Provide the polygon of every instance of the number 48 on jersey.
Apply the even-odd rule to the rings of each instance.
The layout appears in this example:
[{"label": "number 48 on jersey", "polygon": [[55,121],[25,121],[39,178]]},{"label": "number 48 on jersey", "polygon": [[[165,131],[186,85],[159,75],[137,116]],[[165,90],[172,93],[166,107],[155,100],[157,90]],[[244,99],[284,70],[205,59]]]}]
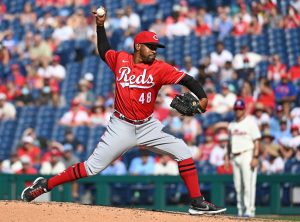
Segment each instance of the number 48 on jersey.
[{"label": "number 48 on jersey", "polygon": [[146,102],[146,103],[150,103],[152,99],[152,93],[150,92],[146,93],[143,93],[140,95],[139,102],[143,104]]}]

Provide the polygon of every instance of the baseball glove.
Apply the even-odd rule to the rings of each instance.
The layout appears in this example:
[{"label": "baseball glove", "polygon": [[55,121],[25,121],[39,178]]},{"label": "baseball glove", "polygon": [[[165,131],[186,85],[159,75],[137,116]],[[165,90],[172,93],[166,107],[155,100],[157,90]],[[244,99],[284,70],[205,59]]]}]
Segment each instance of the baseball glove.
[{"label": "baseball glove", "polygon": [[171,107],[175,109],[181,114],[187,116],[192,116],[196,114],[197,113],[202,113],[205,111],[201,110],[199,103],[199,100],[196,98],[190,93],[183,93],[185,94],[177,95],[175,96],[170,105]]}]

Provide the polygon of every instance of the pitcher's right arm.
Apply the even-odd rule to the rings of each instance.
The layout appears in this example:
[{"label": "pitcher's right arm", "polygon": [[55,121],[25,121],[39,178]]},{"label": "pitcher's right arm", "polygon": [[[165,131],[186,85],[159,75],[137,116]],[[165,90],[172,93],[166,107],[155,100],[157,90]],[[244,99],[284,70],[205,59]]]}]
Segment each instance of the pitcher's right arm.
[{"label": "pitcher's right arm", "polygon": [[104,24],[106,17],[106,10],[105,13],[103,16],[99,16],[97,13],[93,12],[94,16],[95,14],[97,29],[97,46],[99,54],[103,61],[105,61],[105,55],[107,51],[111,49],[111,47],[109,43],[107,38],[105,29]]}]

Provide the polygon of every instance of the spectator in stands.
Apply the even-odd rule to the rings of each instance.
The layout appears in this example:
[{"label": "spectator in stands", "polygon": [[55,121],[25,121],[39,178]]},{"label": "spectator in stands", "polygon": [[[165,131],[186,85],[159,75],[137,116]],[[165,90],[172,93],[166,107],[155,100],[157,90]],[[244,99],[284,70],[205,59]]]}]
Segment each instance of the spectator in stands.
[{"label": "spectator in stands", "polygon": [[183,118],[183,126],[182,124],[183,135],[188,134],[192,136],[193,140],[195,140],[197,136],[202,134],[202,129],[201,125],[197,119],[192,117],[187,116]]},{"label": "spectator in stands", "polygon": [[38,165],[40,164],[40,158],[41,152],[40,148],[35,145],[34,143],[34,139],[30,136],[24,136],[26,137],[22,138],[22,143],[20,147],[18,147],[17,152],[17,153],[20,159],[23,156],[28,156],[30,159],[31,164]]},{"label": "spectator in stands", "polygon": [[113,16],[108,19],[107,20],[108,27],[107,27],[109,32],[113,32],[117,30],[122,29],[122,18],[124,14],[124,10],[122,9],[116,9],[115,12],[115,16]]},{"label": "spectator in stands", "polygon": [[286,173],[299,174],[300,170],[300,146],[298,146],[296,150],[296,152],[294,156],[290,159],[288,159],[285,163],[285,171]]},{"label": "spectator in stands", "polygon": [[75,97],[75,100],[77,100],[81,103],[80,104],[86,107],[91,107],[95,99],[93,92],[88,81],[84,79],[81,79],[78,85],[79,91]]},{"label": "spectator in stands", "polygon": [[233,80],[234,82],[237,78],[237,75],[233,68],[232,63],[231,61],[226,61],[224,65],[225,66],[220,69],[219,78],[221,84],[225,82],[229,82]]},{"label": "spectator in stands", "polygon": [[44,152],[41,158],[41,163],[45,162],[49,162],[51,159],[52,154],[54,153],[54,154],[58,153],[62,153],[64,148],[62,144],[56,141],[48,141],[47,148],[46,152]]},{"label": "spectator in stands", "polygon": [[[7,13],[7,8],[5,3],[1,0],[0,3],[0,15],[3,15],[6,13]],[[0,18],[0,22],[2,18],[2,16]]]},{"label": "spectator in stands", "polygon": [[244,81],[242,85],[240,95],[239,93],[239,98],[243,99],[245,101],[246,107],[246,113],[248,114],[252,113],[253,109],[254,109],[254,105],[255,101],[253,97],[253,92],[251,84],[249,81]]},{"label": "spectator in stands", "polygon": [[18,96],[19,92],[16,86],[13,81],[9,80],[7,80],[6,83],[7,84],[3,87],[5,88],[4,91],[7,97],[7,101],[11,101],[15,99]]},{"label": "spectator in stands", "polygon": [[216,51],[215,51],[210,54],[211,64],[217,65],[219,69],[223,68],[224,67],[226,62],[232,62],[233,58],[232,53],[227,50],[224,47],[224,43],[220,41],[219,40],[216,44]]},{"label": "spectator in stands", "polygon": [[252,16],[252,18],[248,28],[248,34],[255,35],[261,35],[263,30],[263,27],[261,23],[259,23],[258,18],[254,16]]},{"label": "spectator in stands", "polygon": [[41,166],[40,173],[46,175],[50,175],[57,174],[63,172],[66,168],[64,164],[61,159],[61,155],[63,155],[57,149],[53,149],[50,156],[50,160],[48,161],[43,162]]},{"label": "spectator in stands", "polygon": [[85,151],[85,149],[82,143],[77,139],[72,131],[73,130],[67,129],[69,130],[66,130],[64,135],[64,139],[62,143],[64,145],[68,144],[72,145],[73,149],[73,153],[81,160],[81,158],[83,158]]},{"label": "spectator in stands", "polygon": [[77,10],[68,20],[70,27],[72,27],[74,34],[74,39],[77,40],[84,40],[89,38],[89,32],[93,31],[91,27],[89,25],[88,27],[86,16],[85,18],[83,9],[77,9]]},{"label": "spectator in stands", "polygon": [[43,86],[43,78],[37,74],[37,72],[33,66],[32,64],[27,64],[25,67],[26,73],[27,73],[26,77],[26,81],[28,85],[31,90],[40,90]]},{"label": "spectator in stands", "polygon": [[172,16],[173,22],[171,23],[167,23],[167,28],[166,33],[167,37],[171,38],[175,36],[188,36],[190,33],[190,28],[186,23],[185,25],[184,20],[181,19],[179,11],[175,11]]},{"label": "spectator in stands", "polygon": [[208,25],[212,30],[213,26],[213,17],[211,13],[207,13],[206,9],[204,7],[200,7],[197,12],[197,15],[204,18],[205,23],[208,24]]},{"label": "spectator in stands", "polygon": [[4,65],[10,64],[9,63],[11,57],[8,49],[4,46],[2,42],[0,40],[0,66],[1,64]]},{"label": "spectator in stands", "polygon": [[273,83],[278,83],[281,79],[283,75],[286,75],[287,71],[286,65],[282,63],[280,58],[278,54],[274,54],[272,58],[272,64],[269,65],[268,70],[268,78],[269,80],[275,82]]},{"label": "spectator in stands", "polygon": [[272,135],[270,130],[266,130],[262,132],[262,136],[261,151],[262,152],[261,159],[262,163],[260,171],[263,173],[272,173],[281,172],[283,169],[283,161],[279,154],[280,147],[278,144],[274,143],[274,136]]},{"label": "spectator in stands", "polygon": [[170,114],[170,109],[168,107],[164,107],[163,105],[164,99],[160,92],[157,97],[155,102],[155,106],[154,113],[153,112],[154,117],[158,119],[159,121],[163,122],[167,119]]},{"label": "spectator in stands", "polygon": [[289,6],[288,10],[288,14],[284,17],[283,24],[283,28],[288,29],[294,29],[300,26],[300,15],[297,11],[296,9],[291,6]]},{"label": "spectator in stands", "polygon": [[74,99],[71,104],[71,106],[70,110],[65,113],[61,118],[59,121],[60,124],[66,126],[73,127],[80,126],[88,124],[89,120],[89,117],[87,111],[83,108],[82,108],[79,100],[75,99]]},{"label": "spectator in stands", "polygon": [[266,111],[266,110],[263,104],[259,103],[256,103],[255,106],[254,111],[253,115],[254,113],[254,118],[257,124],[260,128],[261,130],[262,125],[265,124],[269,125],[270,121],[270,117]]},{"label": "spectator in stands", "polygon": [[119,158],[117,159],[113,162],[105,169],[101,172],[101,175],[126,175],[127,173],[126,165],[124,163],[121,159],[122,158]]},{"label": "spectator in stands", "polygon": [[192,134],[190,134],[186,133],[185,135],[184,133],[183,139],[186,143],[190,150],[192,155],[193,160],[194,159],[198,158],[200,154],[200,150],[198,146],[196,144],[196,138],[194,138]]},{"label": "spectator in stands", "polygon": [[228,112],[231,111],[232,111],[234,102],[236,101],[236,95],[233,91],[232,85],[227,84],[229,83],[224,82],[222,85],[221,93],[217,93],[214,97],[212,101],[212,107],[211,111],[223,114]]},{"label": "spectator in stands", "polygon": [[217,173],[221,175],[227,174],[231,174],[232,176],[233,172],[233,168],[231,163],[230,160],[226,154],[224,157],[224,164],[218,167],[217,168]]},{"label": "spectator in stands", "polygon": [[182,120],[177,111],[173,110],[170,111],[170,116],[167,117],[163,123],[172,135],[182,136],[182,129],[183,125]]},{"label": "spectator in stands", "polygon": [[18,153],[12,153],[9,159],[4,160],[2,163],[2,165],[1,172],[4,173],[10,174],[14,174],[19,171],[23,168],[22,164],[17,154]]},{"label": "spectator in stands", "polygon": [[37,174],[38,172],[32,165],[31,158],[29,156],[25,155],[24,155],[20,157],[20,160],[22,164],[22,169],[16,172],[16,174],[29,174],[29,175],[33,174]]},{"label": "spectator in stands", "polygon": [[275,97],[277,103],[281,103],[285,109],[285,105],[289,109],[294,102],[295,102],[297,94],[297,90],[295,86],[290,80],[287,74],[283,75],[282,74],[282,78],[280,82],[274,87]]},{"label": "spectator in stands", "polygon": [[7,101],[7,97],[4,93],[0,93],[0,121],[5,120],[15,119],[16,117],[16,110],[13,104]]},{"label": "spectator in stands", "polygon": [[212,31],[211,32],[211,28],[206,22],[205,24],[205,20],[204,17],[198,16],[197,17],[197,23],[195,29],[194,27],[195,35],[198,36],[207,36],[211,35]]},{"label": "spectator in stands", "polygon": [[13,33],[14,35],[13,30],[10,30],[10,29],[4,32],[4,39],[2,41],[3,45],[8,49],[11,54],[11,55],[15,55],[17,51],[17,46],[18,42],[16,38],[14,38]]},{"label": "spectator in stands", "polygon": [[291,110],[290,115],[292,121],[292,125],[297,126],[300,128],[300,107],[295,107]]},{"label": "spectator in stands", "polygon": [[175,161],[170,158],[170,156],[166,155],[161,155],[159,158],[159,160],[155,162],[154,169],[154,175],[179,175],[178,167]]},{"label": "spectator in stands", "polygon": [[54,39],[56,45],[60,45],[63,41],[66,41],[74,39],[75,35],[74,31],[71,26],[68,25],[66,21],[66,18],[62,17],[63,16],[58,16],[57,19],[57,26],[53,32],[52,34],[52,38]]},{"label": "spectator in stands", "polygon": [[291,125],[289,119],[288,121],[287,117],[283,116],[280,120],[279,122],[280,126],[280,127],[279,131],[275,132],[274,131],[275,140],[276,138],[276,143],[280,144],[282,142],[282,138],[291,138],[290,125]]},{"label": "spectator in stands", "polygon": [[[186,5],[182,5],[181,8],[182,14],[183,14],[185,18],[184,19],[185,24],[189,27],[190,30],[194,30],[196,29],[197,21],[197,11],[196,9],[192,7],[193,8],[188,8],[188,6]],[[209,26],[208,28],[210,28]],[[204,20],[203,21],[204,23]]]},{"label": "spectator in stands", "polygon": [[39,147],[43,150],[45,150],[47,145],[47,139],[42,137],[39,137],[36,133],[35,129],[31,127],[29,127],[25,129],[22,134],[22,138],[27,137],[25,136],[29,136],[33,138],[33,144],[38,147]]},{"label": "spectator in stands", "polygon": [[105,106],[100,104],[100,103],[95,102],[91,110],[92,112],[90,115],[89,122],[89,126],[107,126],[109,122],[111,114],[112,113],[106,112]]},{"label": "spectator in stands", "polygon": [[129,173],[132,175],[153,175],[154,173],[154,171],[155,161],[153,157],[149,155],[149,151],[145,150],[141,150],[140,152],[140,156],[134,158],[131,162],[129,168]]},{"label": "spectator in stands", "polygon": [[61,61],[60,56],[56,55],[54,55],[52,59],[52,65],[48,68],[50,69],[49,72],[51,76],[52,77],[59,82],[63,81],[65,79],[66,75],[66,71],[65,67],[60,64]]},{"label": "spectator in stands", "polygon": [[205,133],[205,142],[199,146],[199,156],[194,159],[202,162],[207,161],[211,158],[210,157],[211,153],[213,149],[215,146],[214,138],[214,134],[211,128],[208,128]]},{"label": "spectator in stands", "polygon": [[74,149],[72,145],[68,143],[67,143],[63,146],[62,161],[64,164],[65,168],[67,168],[81,161],[79,159],[75,154],[74,156]]},{"label": "spectator in stands", "polygon": [[218,39],[222,40],[226,37],[229,36],[232,30],[233,26],[231,19],[228,16],[225,11],[222,11],[214,21],[214,31],[218,32]]},{"label": "spectator in stands", "polygon": [[229,139],[228,135],[225,133],[221,133],[217,135],[217,142],[210,154],[209,163],[214,166],[217,167],[224,165],[224,158],[227,152],[228,141]]},{"label": "spectator in stands", "polygon": [[34,104],[34,99],[31,91],[29,87],[26,82],[26,84],[24,84],[20,91],[20,94],[15,98],[16,102],[16,106],[22,107],[23,106],[29,106]]},{"label": "spectator in stands", "polygon": [[265,21],[265,23],[268,27],[273,29],[276,28],[282,28],[283,26],[283,19],[282,15],[279,14],[277,8],[275,8],[277,7],[273,8],[266,14],[268,15],[264,17]]},{"label": "spectator in stands", "polygon": [[298,56],[297,60],[297,64],[293,65],[290,69],[289,71],[289,75],[291,79],[291,81],[295,83],[300,81],[300,56]]},{"label": "spectator in stands", "polygon": [[289,141],[289,146],[293,148],[295,151],[297,148],[300,144],[300,136],[299,127],[296,125],[292,125],[291,128],[291,132],[292,136]]},{"label": "spectator in stands", "polygon": [[141,20],[139,15],[133,11],[133,10],[131,6],[127,6],[125,9],[125,12],[121,19],[121,27],[123,30],[127,30],[130,26],[131,27],[135,28],[135,30],[139,30],[141,27]]},{"label": "spectator in stands", "polygon": [[24,6],[24,10],[23,13],[20,14],[20,21],[24,28],[29,31],[33,25],[36,25],[37,19],[37,15],[35,11],[34,11],[30,2],[26,2]]},{"label": "spectator in stands", "polygon": [[[270,129],[272,133],[273,134],[280,131],[280,121],[284,116],[283,110],[283,106],[281,105],[277,105],[275,110],[272,116],[271,115],[270,124]],[[289,120],[288,123],[288,127],[289,129],[290,122]]]},{"label": "spectator in stands", "polygon": [[239,79],[247,80],[251,80],[250,81],[254,78],[253,73],[254,75],[254,69],[257,64],[262,61],[263,57],[262,56],[258,54],[253,52],[249,52],[249,50],[248,46],[245,45],[241,47],[240,52],[234,56],[233,62],[233,66],[236,71],[237,71]]},{"label": "spectator in stands", "polygon": [[64,104],[65,103],[64,98],[63,96],[60,96],[59,91],[59,85],[56,79],[47,77],[43,79],[43,86],[40,92],[37,102],[38,105],[47,105],[60,106]]},{"label": "spectator in stands", "polygon": [[247,34],[248,32],[249,24],[245,21],[244,21],[242,16],[240,15],[238,15],[233,24],[233,28],[232,33],[233,35],[239,37],[237,36],[242,36]]},{"label": "spectator in stands", "polygon": [[17,48],[17,52],[21,60],[22,59],[30,59],[29,51],[30,49],[33,45],[32,38],[33,40],[33,33],[31,32],[27,32],[25,35],[24,40],[19,42]]},{"label": "spectator in stands", "polygon": [[284,143],[283,141],[280,145],[280,152],[284,161],[285,162],[286,162],[290,159],[291,159],[294,154],[294,152],[293,148],[288,145],[290,144],[284,144]]},{"label": "spectator in stands", "polygon": [[267,174],[278,174],[283,172],[284,168],[284,162],[278,151],[278,150],[273,149],[269,149],[267,152],[266,158],[264,160],[263,158],[261,169],[260,169],[262,173]]},{"label": "spectator in stands", "polygon": [[265,78],[266,77],[261,77],[259,80],[257,102],[262,103],[266,108],[274,110],[275,106],[276,106],[275,99],[275,94],[272,88],[271,84],[272,83]]},{"label": "spectator in stands", "polygon": [[166,36],[166,25],[163,21],[163,19],[162,15],[158,14],[156,17],[156,18],[153,24],[150,25],[149,30],[150,31],[151,31],[157,34],[159,36],[157,37],[162,37]]},{"label": "spectator in stands", "polygon": [[34,35],[33,46],[30,47],[29,52],[31,60],[39,62],[43,61],[44,59],[50,61],[52,57],[52,51],[50,45],[42,38],[41,34],[36,34]]},{"label": "spectator in stands", "polygon": [[198,70],[194,65],[193,67],[192,57],[188,56],[187,55],[184,59],[184,69],[182,71],[186,73],[195,78],[197,77],[199,71]]},{"label": "spectator in stands", "polygon": [[129,52],[129,53],[133,53],[134,51],[134,46],[133,48],[134,42],[134,37],[137,33],[136,29],[134,27],[130,27],[125,31],[124,35],[125,39],[124,38],[124,43],[122,45],[122,49]]},{"label": "spectator in stands", "polygon": [[91,72],[87,72],[86,74],[85,72],[83,79],[87,81],[88,81],[89,88],[92,89],[94,86],[94,82],[93,84],[94,80],[94,76]]},{"label": "spectator in stands", "polygon": [[10,68],[11,68],[11,74],[8,78],[8,80],[9,80],[13,81],[18,90],[22,90],[21,89],[24,85],[26,83],[26,79],[25,78],[21,72],[19,64],[13,63],[15,64],[12,64]]},{"label": "spectator in stands", "polygon": [[41,32],[43,33],[43,32],[47,31],[48,28],[55,29],[57,23],[55,18],[56,17],[52,16],[51,11],[47,11],[49,12],[44,12],[46,13],[39,18],[38,19],[36,24],[36,28]]}]

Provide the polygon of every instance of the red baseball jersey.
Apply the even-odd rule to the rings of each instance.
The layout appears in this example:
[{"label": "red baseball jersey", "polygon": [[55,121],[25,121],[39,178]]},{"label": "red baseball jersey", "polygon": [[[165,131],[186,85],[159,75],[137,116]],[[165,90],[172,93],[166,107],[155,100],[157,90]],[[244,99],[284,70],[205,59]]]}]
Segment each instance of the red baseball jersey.
[{"label": "red baseball jersey", "polygon": [[186,74],[177,70],[176,68],[162,61],[156,60],[151,64],[146,64],[142,63],[134,64],[133,55],[123,51],[108,50],[105,55],[106,62],[115,75],[116,86],[115,105],[115,109],[126,117],[133,120],[142,120],[148,117],[153,113],[155,102],[158,92],[163,85],[173,84],[177,84]]}]

